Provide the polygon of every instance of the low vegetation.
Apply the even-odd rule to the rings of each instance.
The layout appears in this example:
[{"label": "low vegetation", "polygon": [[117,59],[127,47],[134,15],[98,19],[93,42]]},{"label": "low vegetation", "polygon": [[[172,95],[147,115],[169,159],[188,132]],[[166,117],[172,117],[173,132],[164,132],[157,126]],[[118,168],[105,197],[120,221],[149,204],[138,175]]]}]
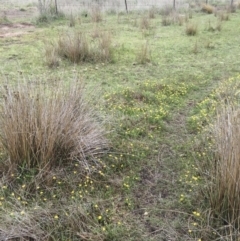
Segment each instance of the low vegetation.
[{"label": "low vegetation", "polygon": [[[47,43],[45,47],[46,51],[45,53],[47,65],[50,67],[54,67],[59,65],[59,59],[66,59],[74,63],[85,62],[109,62],[113,61],[113,50],[111,41],[111,37],[110,33],[105,31],[99,32],[95,32],[95,34],[90,36],[86,36],[86,34],[76,31],[66,33],[59,37],[58,41]],[[92,41],[90,42],[91,37]]]},{"label": "low vegetation", "polygon": [[[8,26],[7,35],[0,31],[0,69],[1,73],[0,112],[0,240],[61,240],[137,241],[182,240],[187,241],[222,240],[226,241],[237,240],[240,232],[239,221],[239,149],[239,81],[240,65],[238,53],[240,45],[236,40],[239,30],[239,9],[233,14],[220,5],[200,5],[193,3],[190,10],[183,11],[169,7],[158,9],[154,7],[142,12],[105,12],[99,7],[68,15],[63,18],[47,17],[47,23],[31,29],[15,37],[14,24]],[[51,11],[46,13],[55,15],[57,9],[50,6]],[[6,10],[6,18],[12,21],[11,16]],[[24,6],[24,13],[29,13],[28,7]]]}]

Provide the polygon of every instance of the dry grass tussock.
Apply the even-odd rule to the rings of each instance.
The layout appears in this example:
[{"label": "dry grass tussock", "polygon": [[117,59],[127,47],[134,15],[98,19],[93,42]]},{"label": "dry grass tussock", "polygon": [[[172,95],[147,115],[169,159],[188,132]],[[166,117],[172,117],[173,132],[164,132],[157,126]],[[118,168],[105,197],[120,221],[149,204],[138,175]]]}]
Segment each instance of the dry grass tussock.
[{"label": "dry grass tussock", "polygon": [[202,6],[201,11],[206,13],[210,14],[214,13],[215,8],[211,5],[207,4],[202,4]]},{"label": "dry grass tussock", "polygon": [[42,85],[38,85],[26,82],[18,84],[15,88],[6,86],[1,89],[2,100],[0,106],[0,142],[3,151],[9,158],[9,164],[12,168],[20,166],[30,169],[32,168],[48,170],[54,167],[57,167],[69,162],[77,161],[84,171],[91,170],[91,166],[97,164],[94,157],[103,152],[107,145],[103,125],[95,113],[89,101],[86,99],[84,86],[81,81],[74,80],[68,87],[62,83],[52,88]]},{"label": "dry grass tussock", "polygon": [[87,36],[83,33],[75,32],[63,35],[59,37],[58,42],[56,47],[58,53],[61,58],[69,60],[74,63],[85,62],[111,62],[113,59],[113,55],[112,42],[110,33],[105,31],[100,32],[102,33],[98,32],[98,38],[95,38],[95,36],[91,36],[94,37],[93,41],[89,41],[91,37]]},{"label": "dry grass tussock", "polygon": [[211,173],[214,179],[212,180],[214,184],[209,192],[212,209],[223,219],[228,223],[232,225],[237,228],[240,228],[240,199],[239,195],[240,191],[240,122],[240,109],[231,104],[228,104],[219,112],[216,123],[213,130],[216,146],[216,156],[214,166],[212,166]]},{"label": "dry grass tussock", "polygon": [[186,26],[186,27],[185,31],[187,35],[192,36],[196,35],[198,30],[197,24],[193,23],[188,23]]}]

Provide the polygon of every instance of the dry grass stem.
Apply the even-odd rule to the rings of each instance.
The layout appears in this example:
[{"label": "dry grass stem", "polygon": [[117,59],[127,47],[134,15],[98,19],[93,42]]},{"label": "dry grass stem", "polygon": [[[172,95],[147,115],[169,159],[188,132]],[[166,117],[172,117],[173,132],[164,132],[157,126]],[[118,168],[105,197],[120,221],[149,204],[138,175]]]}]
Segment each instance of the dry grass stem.
[{"label": "dry grass stem", "polygon": [[0,142],[4,152],[8,155],[11,166],[25,166],[26,168],[47,169],[58,166],[71,161],[78,161],[84,170],[90,170],[92,161],[95,160],[94,156],[102,152],[107,146],[104,129],[101,123],[97,120],[94,112],[90,104],[85,98],[84,93],[84,85],[79,81],[73,81],[69,87],[60,84],[54,88],[48,88],[44,85],[37,86],[30,83],[19,83],[16,88],[11,88],[6,86],[0,91],[3,98],[0,107]]}]

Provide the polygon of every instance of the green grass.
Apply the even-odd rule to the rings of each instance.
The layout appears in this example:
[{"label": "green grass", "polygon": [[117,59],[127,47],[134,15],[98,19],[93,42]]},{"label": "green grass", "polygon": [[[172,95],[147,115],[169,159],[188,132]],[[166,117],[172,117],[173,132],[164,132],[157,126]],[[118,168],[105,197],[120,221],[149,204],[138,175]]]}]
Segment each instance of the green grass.
[{"label": "green grass", "polygon": [[[64,59],[60,61],[58,68],[50,69],[45,62],[45,41],[56,41],[61,34],[69,30],[69,20],[61,19],[36,28],[33,32],[18,37],[8,38],[0,38],[0,83],[16,84],[24,77],[36,82],[40,81],[54,87],[54,83],[63,80],[67,83],[76,75],[83,79],[89,92],[95,92],[96,87],[101,89],[95,106],[107,117],[106,127],[109,131],[110,151],[99,159],[103,168],[90,175],[82,173],[76,163],[51,171],[46,178],[34,170],[30,170],[23,166],[15,170],[9,170],[6,164],[6,158],[2,152],[2,176],[0,183],[0,229],[7,230],[5,236],[11,228],[16,237],[29,236],[33,238],[46,236],[46,240],[100,240],[108,241],[135,240],[214,240],[207,229],[207,203],[201,194],[201,187],[205,186],[195,159],[199,160],[208,153],[195,146],[200,134],[212,122],[219,94],[226,94],[227,85],[219,85],[240,72],[240,66],[238,37],[240,16],[238,12],[231,15],[230,20],[222,23],[221,31],[207,31],[210,20],[215,27],[217,20],[213,15],[194,13],[192,21],[198,25],[198,35],[188,37],[185,32],[187,23],[162,26],[162,16],[157,14],[151,20],[151,29],[141,29],[136,23],[141,21],[142,16],[134,13],[127,15],[105,15],[100,23],[93,23],[90,18],[81,17],[81,21],[76,21],[75,30],[90,36],[96,28],[111,33],[114,59],[111,63],[98,62],[74,64]],[[139,64],[136,57],[146,41],[151,55],[151,62]],[[215,239],[220,235],[213,223]],[[210,38],[213,48],[207,48]],[[34,223],[29,229],[27,223]],[[196,41],[198,50],[194,52]]]}]

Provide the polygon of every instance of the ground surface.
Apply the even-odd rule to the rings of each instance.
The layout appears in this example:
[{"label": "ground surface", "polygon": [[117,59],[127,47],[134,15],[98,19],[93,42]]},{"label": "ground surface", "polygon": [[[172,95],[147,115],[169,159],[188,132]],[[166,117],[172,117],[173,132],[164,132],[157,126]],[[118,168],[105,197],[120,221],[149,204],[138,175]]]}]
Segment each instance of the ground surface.
[{"label": "ground surface", "polygon": [[[42,235],[51,233],[49,240],[94,240],[114,241],[131,240],[137,241],[182,240],[216,240],[203,231],[208,220],[204,219],[204,201],[197,187],[201,185],[193,151],[193,141],[198,135],[205,122],[205,109],[200,107],[202,102],[220,85],[231,77],[240,73],[239,35],[240,29],[238,12],[231,14],[229,21],[221,22],[221,30],[210,30],[218,25],[218,17],[193,10],[192,17],[182,24],[176,23],[169,26],[162,26],[162,16],[157,13],[154,19],[149,19],[151,25],[146,29],[141,28],[142,18],[149,13],[106,15],[101,23],[93,23],[90,17],[80,16],[76,18],[75,28],[69,28],[69,18],[59,19],[53,22],[36,24],[36,7],[23,5],[14,8],[8,7],[0,13],[3,17],[0,23],[0,61],[1,83],[10,84],[29,78],[33,83],[43,83],[52,86],[61,79],[70,83],[72,78],[77,75],[87,83],[87,87],[92,93],[99,89],[99,109],[109,116],[111,129],[110,139],[112,144],[111,151],[101,159],[106,165],[102,172],[91,177],[94,189],[88,189],[88,176],[81,183],[69,182],[74,172],[64,173],[67,177],[50,175],[51,188],[44,183],[29,200],[27,191],[21,191],[8,183],[2,173],[1,186],[1,210],[0,234],[3,238],[9,230],[16,231],[12,224],[19,228],[16,237],[29,234],[21,233],[22,225],[36,221],[35,216],[43,217],[40,224],[45,222],[51,227],[36,234]],[[114,62],[85,63],[73,64],[63,58],[57,68],[48,68],[45,58],[45,45],[48,40],[56,41],[59,36],[66,35],[73,30],[83,32],[89,36],[96,35],[96,29],[105,32],[111,32],[114,49]],[[86,220],[94,227],[92,231],[81,232],[81,228],[74,226],[76,218],[71,208],[79,211],[80,207],[86,208]],[[187,36],[185,30],[189,22],[197,24],[198,32],[196,36]],[[24,176],[24,170],[20,176],[20,190],[24,190],[26,182],[35,178],[31,173]],[[149,50],[146,63],[140,64],[138,60],[143,46],[147,46]],[[19,203],[21,199],[30,202],[29,205]],[[51,192],[56,193],[58,200],[54,199]],[[216,239],[228,240],[219,235]],[[15,219],[8,219],[9,212]],[[34,235],[34,228],[28,232]],[[78,191],[84,198],[77,196]],[[1,226],[5,222],[10,226]],[[181,15],[188,15],[183,11]]]}]

